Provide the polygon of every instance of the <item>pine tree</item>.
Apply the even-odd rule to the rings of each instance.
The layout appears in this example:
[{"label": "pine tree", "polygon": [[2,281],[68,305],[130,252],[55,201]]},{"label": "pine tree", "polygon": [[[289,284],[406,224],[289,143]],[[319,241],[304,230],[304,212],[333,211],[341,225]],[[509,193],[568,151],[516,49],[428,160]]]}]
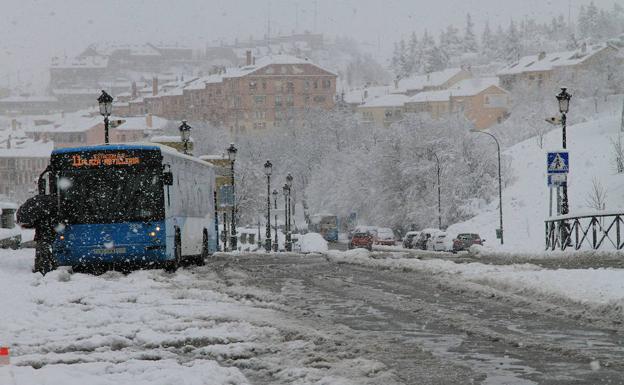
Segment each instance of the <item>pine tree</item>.
[{"label": "pine tree", "polygon": [[518,60],[521,54],[521,44],[520,35],[517,29],[513,20],[511,20],[507,33],[506,45],[505,54],[505,59],[509,62],[514,62]]},{"label": "pine tree", "polygon": [[486,21],[481,38],[481,55],[489,61],[496,59],[496,41],[490,29],[488,20]]},{"label": "pine tree", "polygon": [[444,61],[444,57],[437,46],[433,38],[429,35],[426,29],[421,42],[423,54],[423,70],[428,73],[444,69],[446,63]]},{"label": "pine tree", "polygon": [[412,32],[409,42],[408,49],[408,58],[409,64],[410,74],[418,73],[421,69],[422,53],[420,49],[420,45],[417,36],[415,32]]},{"label": "pine tree", "polygon": [[463,52],[470,53],[474,53],[478,52],[478,45],[476,37],[474,33],[474,23],[472,22],[470,13],[467,13],[466,18],[466,24],[464,32],[463,43]]}]

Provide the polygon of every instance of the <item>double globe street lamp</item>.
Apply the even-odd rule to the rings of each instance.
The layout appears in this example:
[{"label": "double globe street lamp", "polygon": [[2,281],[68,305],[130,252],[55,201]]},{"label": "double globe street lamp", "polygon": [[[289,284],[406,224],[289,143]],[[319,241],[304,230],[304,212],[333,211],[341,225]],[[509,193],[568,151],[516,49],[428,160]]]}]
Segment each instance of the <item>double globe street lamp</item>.
[{"label": "double globe street lamp", "polygon": [[189,155],[189,151],[188,150],[190,138],[190,134],[192,127],[188,125],[186,120],[182,120],[182,124],[178,127],[181,137],[181,139],[183,143],[183,153],[187,155]]}]

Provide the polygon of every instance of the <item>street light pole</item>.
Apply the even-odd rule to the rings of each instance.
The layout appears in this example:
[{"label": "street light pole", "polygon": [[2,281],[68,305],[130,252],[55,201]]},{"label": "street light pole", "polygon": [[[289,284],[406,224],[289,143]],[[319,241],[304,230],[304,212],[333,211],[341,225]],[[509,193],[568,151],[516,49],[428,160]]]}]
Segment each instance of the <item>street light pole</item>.
[{"label": "street light pole", "polygon": [[437,177],[438,199],[438,220],[439,224],[438,228],[442,230],[441,211],[441,195],[440,174],[440,163],[439,158],[436,153],[432,151],[431,154],[435,157],[437,166]]},{"label": "street light pole", "polygon": [[235,187],[234,164],[236,157],[237,149],[232,142],[227,150],[231,168],[231,176],[232,198],[232,202],[231,225],[231,238],[230,245],[231,243],[231,248],[234,252],[237,248],[237,241],[236,218],[236,202]]},{"label": "street light pole", "polygon": [[287,224],[286,245],[286,251],[292,251],[292,245],[291,212],[291,195],[293,180],[293,176],[289,173],[286,178],[286,186],[288,187],[287,202],[287,211],[286,215],[287,221],[286,219]]},{"label": "street light pole", "polygon": [[275,228],[275,238],[273,246],[273,251],[277,252],[279,247],[278,246],[278,228],[277,203],[277,199],[278,191],[274,189],[272,194],[274,199],[275,220],[274,224]]},{"label": "street light pole", "polygon": [[[567,148],[566,142],[567,114],[569,110],[569,102],[572,95],[567,92],[567,88],[562,87],[560,93],[556,95],[559,105],[559,109],[561,114],[562,132],[562,146],[565,151]],[[562,195],[561,214],[565,215],[569,213],[568,193],[567,188],[567,179],[562,188]]]},{"label": "street light pole", "polygon": [[101,95],[97,98],[101,115],[104,117],[104,134],[105,144],[109,144],[109,116],[111,115],[113,98],[103,90],[102,91]]},{"label": "street light pole", "polygon": [[501,163],[500,147],[499,143],[497,139],[493,134],[483,131],[474,129],[470,132],[482,133],[491,136],[494,140],[497,146],[498,164],[498,173],[499,195],[499,208],[500,230],[500,241],[501,245],[504,245],[503,216],[502,191]]},{"label": "street light pole", "polygon": [[288,210],[289,190],[288,184],[284,184],[283,188],[284,202],[284,220],[285,242],[285,249],[286,251],[290,251],[289,238],[290,229],[289,228],[289,214]]},{"label": "street light pole", "polygon": [[271,216],[270,209],[271,211],[270,192],[270,179],[272,171],[272,164],[268,159],[267,162],[264,164],[265,174],[267,177],[267,219],[266,228],[265,249],[266,253],[271,251]]}]

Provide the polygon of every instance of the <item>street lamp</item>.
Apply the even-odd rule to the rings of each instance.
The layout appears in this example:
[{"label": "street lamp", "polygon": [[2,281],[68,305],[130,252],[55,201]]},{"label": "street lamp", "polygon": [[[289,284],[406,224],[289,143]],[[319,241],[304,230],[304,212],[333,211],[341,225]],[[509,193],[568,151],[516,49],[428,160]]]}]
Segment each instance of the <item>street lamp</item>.
[{"label": "street lamp", "polygon": [[237,250],[237,243],[236,220],[236,204],[235,187],[234,164],[236,157],[237,149],[232,142],[227,149],[228,157],[230,162],[231,170],[232,203],[231,224],[231,246],[232,250]]},{"label": "street lamp", "polygon": [[97,99],[99,104],[100,113],[104,118],[105,140],[105,144],[109,144],[109,117],[112,111],[112,107],[113,97],[111,96],[103,90],[101,94]]},{"label": "street lamp", "polygon": [[438,220],[439,224],[438,228],[442,230],[441,213],[441,195],[440,174],[440,163],[439,158],[435,152],[431,150],[430,151],[430,156],[432,156],[435,158],[437,165],[437,176],[438,198]]},{"label": "street lamp", "polygon": [[499,228],[500,234],[500,242],[502,246],[504,244],[503,229],[503,218],[502,189],[501,166],[501,162],[500,147],[499,143],[497,139],[493,134],[475,129],[471,129],[470,132],[482,133],[490,136],[494,139],[497,146],[498,162],[498,173],[499,195],[499,208],[500,230]]},{"label": "street lamp", "polygon": [[190,138],[190,132],[192,128],[190,125],[188,125],[186,120],[182,120],[182,124],[179,127],[179,129],[184,148],[184,154],[189,154],[188,149],[188,145]]},{"label": "street lamp", "polygon": [[286,251],[292,251],[292,238],[291,207],[291,196],[293,181],[293,177],[289,172],[286,177],[286,186],[288,187],[287,202],[286,225],[287,223],[286,244]]},{"label": "street lamp", "polygon": [[283,185],[284,205],[284,217],[285,225],[284,223],[285,237],[285,251],[291,251],[290,243],[290,239],[289,216],[289,212],[288,208],[289,204],[289,198],[290,188],[287,183]]},{"label": "street lamp", "polygon": [[[562,133],[562,146],[565,151],[566,147],[566,123],[567,115],[569,108],[569,102],[572,95],[567,92],[567,88],[562,87],[560,93],[556,95],[556,99],[558,100],[560,113],[561,113]],[[564,215],[569,213],[568,195],[567,186],[567,181],[562,185],[563,195],[562,200],[561,213]]]},{"label": "street lamp", "polygon": [[271,252],[271,229],[270,212],[271,208],[270,195],[270,179],[272,171],[272,163],[268,159],[264,165],[265,174],[267,177],[267,220],[266,229],[265,248],[266,252]]},{"label": "street lamp", "polygon": [[273,247],[273,251],[277,252],[278,250],[278,228],[277,207],[277,201],[278,191],[274,189],[272,193],[274,199],[275,221],[275,237]]}]

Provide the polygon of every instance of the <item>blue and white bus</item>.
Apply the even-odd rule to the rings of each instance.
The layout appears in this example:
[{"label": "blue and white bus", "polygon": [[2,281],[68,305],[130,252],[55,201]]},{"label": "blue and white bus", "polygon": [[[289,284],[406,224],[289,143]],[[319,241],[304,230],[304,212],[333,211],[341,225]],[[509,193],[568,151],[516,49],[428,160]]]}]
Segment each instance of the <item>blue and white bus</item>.
[{"label": "blue and white bus", "polygon": [[204,257],[216,251],[217,240],[213,192],[215,188],[215,174],[211,165],[194,157],[182,154],[170,147],[156,144],[115,144],[56,149],[52,152],[50,166],[42,176],[48,186],[40,180],[40,191],[54,196],[57,203],[58,223],[52,247],[53,256],[59,266],[91,266],[101,264],[165,265],[168,269],[175,269],[186,260],[202,261]]}]

